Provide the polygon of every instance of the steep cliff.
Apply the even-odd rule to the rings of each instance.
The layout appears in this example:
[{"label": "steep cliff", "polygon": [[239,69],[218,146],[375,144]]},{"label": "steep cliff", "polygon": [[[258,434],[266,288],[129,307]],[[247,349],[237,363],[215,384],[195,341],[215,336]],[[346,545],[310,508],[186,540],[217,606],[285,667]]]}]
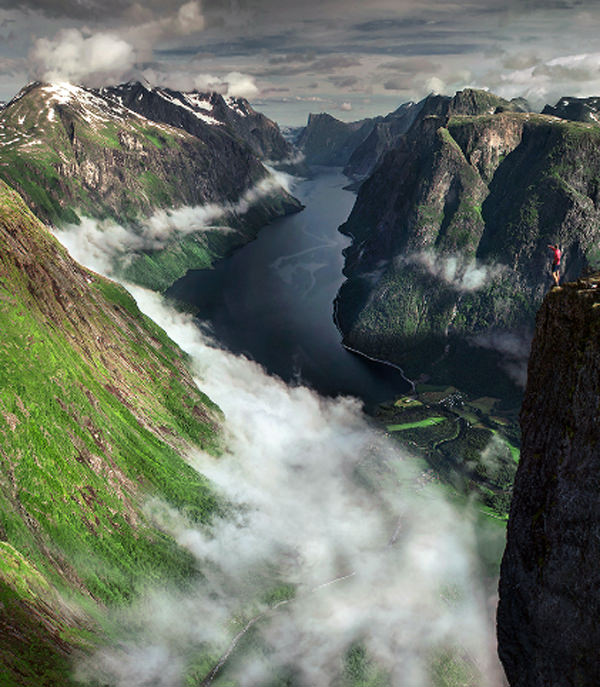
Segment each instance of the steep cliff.
[{"label": "steep cliff", "polygon": [[516,476],[509,520],[507,544],[502,564],[498,616],[499,653],[512,687],[541,687],[546,685],[595,686],[600,682],[600,628],[598,621],[600,610],[598,551],[600,524],[598,508],[600,426],[598,422],[598,401],[600,394],[600,278],[594,277],[555,289],[547,296],[539,313],[529,364],[527,387],[521,414],[522,439],[521,458]]},{"label": "steep cliff", "polygon": [[187,369],[185,356],[160,328],[141,313],[125,289],[77,265],[15,193],[0,181],[0,420],[0,684],[8,686],[69,685],[69,656],[76,647],[88,647],[104,605],[126,602],[148,585],[168,582],[181,586],[197,573],[193,558],[155,525],[144,508],[148,498],[157,498],[183,511],[192,521],[207,521],[218,505],[208,483],[182,458],[192,446],[215,454],[219,453],[221,412],[195,385]]},{"label": "steep cliff", "polygon": [[[300,205],[274,180],[246,142],[242,140],[225,124],[197,106],[197,112],[175,105],[169,100],[145,90],[157,109],[154,121],[126,107],[116,95],[64,84],[47,85],[34,83],[22,90],[0,113],[0,178],[19,191],[39,217],[55,224],[78,223],[83,216],[114,220],[139,235],[146,220],[160,210],[169,211],[185,206],[199,207],[222,208],[222,212],[212,224],[229,226],[235,230],[216,237],[201,226],[196,232],[177,232],[159,247],[142,240],[140,251],[127,259],[142,257],[142,264],[130,270],[128,277],[158,288],[165,288],[190,267],[203,267],[230,249],[253,238],[260,227],[273,218],[299,209]],[[184,127],[191,119],[198,123],[191,133]],[[168,114],[174,119],[175,125],[163,123]]]},{"label": "steep cliff", "polygon": [[[345,281],[337,300],[337,317],[346,344],[370,355],[398,363],[412,376],[427,375],[442,382],[481,387],[489,382],[490,367],[506,347],[506,332],[522,338],[533,325],[534,315],[550,285],[548,243],[562,243],[565,255],[563,274],[570,278],[598,265],[600,232],[598,197],[600,131],[596,126],[534,114],[505,111],[493,102],[491,94],[458,93],[453,102],[439,99],[426,105],[412,127],[362,185],[354,209],[342,230],[354,239],[346,253]],[[497,375],[494,383],[510,393],[510,379]],[[467,114],[487,107],[494,113]]]},{"label": "steep cliff", "polygon": [[297,140],[297,145],[304,154],[308,163],[318,165],[342,166],[346,165],[357,146],[368,137],[379,118],[362,120],[348,123],[340,121],[325,112],[318,114],[310,114],[307,125],[300,134]]},{"label": "steep cliff", "polygon": [[388,115],[381,121],[376,122],[368,136],[353,151],[343,171],[346,175],[360,179],[370,174],[386,152],[396,147],[400,137],[407,132],[417,116],[423,104],[423,100],[421,103],[408,102],[402,105],[396,110]]}]

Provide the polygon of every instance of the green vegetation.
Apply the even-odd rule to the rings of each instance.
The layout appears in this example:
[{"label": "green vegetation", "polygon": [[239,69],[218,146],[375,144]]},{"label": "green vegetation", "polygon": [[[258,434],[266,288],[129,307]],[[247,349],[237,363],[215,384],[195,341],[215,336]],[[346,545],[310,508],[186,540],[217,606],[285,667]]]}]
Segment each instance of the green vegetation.
[{"label": "green vegetation", "polygon": [[499,410],[499,399],[482,397],[471,400],[468,395],[453,387],[438,387],[421,385],[417,397],[404,397],[391,404],[379,406],[376,417],[395,438],[423,458],[435,475],[460,495],[468,494],[476,497],[481,511],[504,520],[508,514],[513,479],[519,455],[519,430],[517,422],[517,409]]},{"label": "green vegetation", "polygon": [[397,431],[401,431],[409,429],[413,429],[419,427],[426,427],[438,424],[445,421],[446,417],[432,416],[419,421],[404,423],[405,424],[388,425],[386,430],[394,432]]},{"label": "green vegetation", "polygon": [[[143,509],[149,496],[174,506],[193,523],[207,522],[220,506],[207,481],[181,458],[192,445],[218,456],[220,411],[195,386],[185,366],[185,356],[160,328],[140,313],[133,299],[123,288],[77,266],[13,191],[0,182],[0,232],[5,248],[0,255],[0,324],[3,333],[0,345],[0,583],[3,593],[0,621],[21,623],[13,618],[25,614],[35,627],[16,653],[26,662],[30,653],[39,655],[37,681],[23,678],[19,685],[70,684],[56,677],[66,664],[63,652],[83,628],[80,620],[68,620],[57,593],[107,604],[123,603],[150,586],[158,583],[185,586],[198,574],[193,557],[153,524]],[[41,603],[60,628],[50,634],[36,624],[34,608]],[[11,634],[0,637],[0,652],[13,653]],[[15,611],[16,598],[26,605]]]},{"label": "green vegetation", "polygon": [[391,687],[391,682],[390,678],[377,664],[374,660],[369,657],[366,648],[361,644],[355,644],[347,651],[344,661],[344,668],[342,684],[346,687]]},{"label": "green vegetation", "polygon": [[482,676],[475,664],[462,654],[460,649],[444,649],[438,651],[432,658],[430,672],[432,687],[477,687],[481,684]]}]

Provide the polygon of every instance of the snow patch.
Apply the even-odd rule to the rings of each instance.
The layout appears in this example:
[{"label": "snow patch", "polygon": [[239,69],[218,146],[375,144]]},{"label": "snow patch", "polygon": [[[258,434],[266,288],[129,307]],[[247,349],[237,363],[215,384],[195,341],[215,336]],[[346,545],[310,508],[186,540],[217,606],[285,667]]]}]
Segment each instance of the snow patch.
[{"label": "snow patch", "polygon": [[210,125],[215,125],[222,126],[223,123],[216,119],[210,116],[197,111],[196,109],[180,99],[171,95],[162,89],[156,89],[156,93],[165,100],[192,113],[196,117],[202,121]]}]

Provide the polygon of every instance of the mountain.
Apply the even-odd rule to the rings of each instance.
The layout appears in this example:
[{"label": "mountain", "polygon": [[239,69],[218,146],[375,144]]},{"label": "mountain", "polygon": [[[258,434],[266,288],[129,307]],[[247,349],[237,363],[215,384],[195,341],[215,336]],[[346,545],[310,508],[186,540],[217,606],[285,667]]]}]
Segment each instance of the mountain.
[{"label": "mountain", "polygon": [[[499,396],[515,393],[510,376],[515,377],[515,357],[527,355],[527,331],[533,327],[534,315],[550,285],[548,244],[562,243],[567,277],[576,275],[599,264],[599,224],[600,131],[594,126],[536,114],[506,111],[506,102],[488,93],[468,91],[451,98],[429,97],[411,128],[360,188],[355,206],[342,231],[353,237],[352,245],[346,250],[345,281],[336,300],[337,319],[346,346],[402,366],[410,377],[430,378],[475,391],[490,385],[490,371]],[[496,374],[499,361],[508,375]]]},{"label": "mountain", "polygon": [[152,583],[184,585],[197,574],[193,558],[155,524],[144,507],[150,498],[177,508],[193,521],[206,522],[218,505],[207,481],[182,458],[193,447],[218,455],[222,412],[196,387],[187,369],[185,356],[161,329],[139,311],[133,299],[123,288],[76,264],[13,190],[0,181],[0,324],[2,328],[0,359],[0,662],[3,686],[68,685],[69,657],[76,648],[87,648],[101,630],[102,607],[126,602]]},{"label": "mountain", "polygon": [[348,176],[358,178],[363,178],[369,175],[375,167],[385,152],[396,147],[399,137],[406,133],[414,121],[423,105],[424,101],[419,103],[409,102],[404,104],[381,120],[375,123],[369,135],[354,149],[344,169],[344,173]]},{"label": "mountain", "polygon": [[344,166],[345,174],[357,180],[361,180],[370,174],[385,154],[397,146],[401,137],[408,131],[423,109],[433,115],[436,107],[454,114],[479,113],[502,111],[529,111],[529,105],[522,99],[505,100],[485,91],[467,89],[454,99],[444,96],[429,96],[418,103],[410,102],[405,103],[384,117],[378,117],[345,123],[325,113],[309,115],[307,126],[299,134],[296,144],[305,155],[307,163],[319,165]]},{"label": "mountain", "polygon": [[310,114],[307,125],[299,135],[296,144],[304,154],[307,164],[337,166],[343,166],[347,164],[353,152],[369,135],[379,118],[362,120],[349,123],[343,122],[325,113],[319,114]]},{"label": "mountain", "polygon": [[452,98],[429,96],[418,103],[410,102],[404,104],[375,124],[370,134],[353,152],[344,170],[345,175],[359,179],[367,177],[374,169],[386,153],[399,145],[400,139],[410,128],[423,109],[429,110],[431,103],[446,104],[452,114],[479,114],[506,111],[531,111],[528,103],[522,99],[504,100],[491,95],[487,92],[468,89],[461,92],[461,96]]},{"label": "mountain", "polygon": [[598,512],[598,490],[600,429],[597,410],[600,393],[600,278],[596,275],[551,291],[538,314],[529,367],[528,381],[521,413],[522,441],[521,457],[515,480],[499,588],[498,635],[499,653],[511,686],[566,685],[595,686],[600,680],[598,615],[600,611],[598,538],[600,534],[600,518]]},{"label": "mountain", "polygon": [[586,122],[596,124],[600,123],[600,98],[596,97],[583,98],[567,97],[563,97],[557,102],[555,106],[546,105],[542,111],[542,114],[552,115],[566,120]]},{"label": "mountain", "polygon": [[211,208],[209,226],[226,225],[234,231],[176,231],[156,249],[156,242],[139,240],[140,248],[133,257],[127,276],[153,288],[165,288],[189,268],[206,266],[232,248],[253,238],[260,227],[277,216],[297,210],[301,207],[274,179],[249,146],[226,124],[208,114],[200,116],[202,108],[193,115],[186,108],[171,106],[164,98],[144,90],[173,116],[173,108],[185,119],[188,115],[199,123],[194,134],[186,129],[151,120],[121,104],[116,95],[65,84],[54,85],[34,83],[23,89],[0,113],[0,178],[19,191],[39,217],[56,225],[79,223],[81,217],[110,219],[129,228],[131,233],[141,235],[145,220],[162,210],[169,211],[186,206]]},{"label": "mountain", "polygon": [[294,148],[282,135],[277,124],[270,120],[264,115],[255,111],[246,99],[242,98],[225,97],[216,92],[180,92],[168,88],[148,87],[138,82],[134,82],[100,89],[97,94],[142,115],[152,121],[172,125],[202,139],[216,126],[231,132],[250,147],[256,157],[273,163],[288,164],[298,155]]}]

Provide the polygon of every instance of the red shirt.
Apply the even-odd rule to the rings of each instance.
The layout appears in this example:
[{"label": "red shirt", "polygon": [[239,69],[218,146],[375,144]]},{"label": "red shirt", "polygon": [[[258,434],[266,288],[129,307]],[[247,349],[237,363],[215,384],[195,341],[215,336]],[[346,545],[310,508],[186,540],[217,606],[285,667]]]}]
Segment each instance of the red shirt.
[{"label": "red shirt", "polygon": [[561,252],[559,248],[555,247],[556,248],[552,248],[554,255],[553,261],[553,265],[557,265],[560,264],[561,258]]}]

